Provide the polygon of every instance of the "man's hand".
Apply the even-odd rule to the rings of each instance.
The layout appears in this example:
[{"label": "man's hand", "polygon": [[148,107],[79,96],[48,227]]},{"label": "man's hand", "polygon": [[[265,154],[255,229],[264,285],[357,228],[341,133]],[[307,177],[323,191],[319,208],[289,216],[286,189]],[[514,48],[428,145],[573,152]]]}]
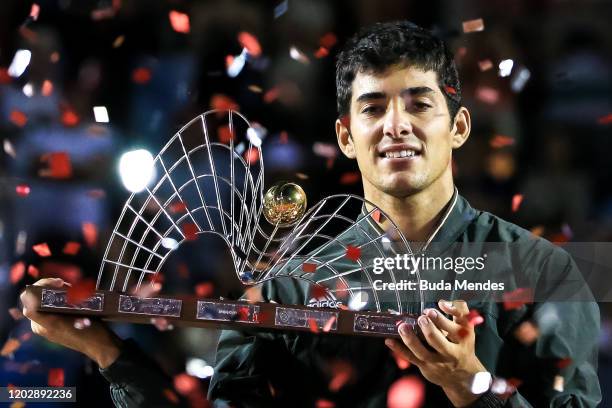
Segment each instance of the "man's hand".
[{"label": "man's hand", "polygon": [[487,370],[478,359],[475,354],[475,334],[473,326],[468,320],[469,310],[465,301],[456,300],[452,302],[440,300],[439,305],[440,309],[453,317],[452,321],[448,319],[439,312],[433,309],[426,309],[423,315],[419,317],[418,323],[427,342],[435,351],[428,350],[409,326],[405,324],[400,325],[399,330],[402,341],[391,339],[386,339],[385,344],[418,367],[425,378],[429,381],[442,387],[449,400],[457,407],[467,406],[480,397],[470,392],[472,380],[475,374]]},{"label": "man's hand", "polygon": [[[118,356],[120,351],[121,340],[103,323],[93,320],[91,326],[79,330],[74,327],[75,317],[36,312],[41,300],[32,294],[24,291],[20,296],[23,307],[23,315],[31,320],[31,327],[33,332],[44,337],[50,341],[83,353],[96,362],[101,368],[105,368],[114,362]],[[47,286],[61,288],[69,284],[58,278],[39,279],[34,285],[41,286]]]}]

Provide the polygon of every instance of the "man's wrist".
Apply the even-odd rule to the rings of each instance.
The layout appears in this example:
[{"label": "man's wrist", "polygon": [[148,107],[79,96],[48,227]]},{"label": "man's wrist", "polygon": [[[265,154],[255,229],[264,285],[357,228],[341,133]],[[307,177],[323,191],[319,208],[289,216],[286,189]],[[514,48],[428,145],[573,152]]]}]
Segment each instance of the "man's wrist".
[{"label": "man's wrist", "polygon": [[89,344],[85,353],[88,357],[98,364],[99,367],[103,369],[111,365],[119,356],[121,352],[122,340],[113,333],[111,332],[103,336],[99,340]]}]

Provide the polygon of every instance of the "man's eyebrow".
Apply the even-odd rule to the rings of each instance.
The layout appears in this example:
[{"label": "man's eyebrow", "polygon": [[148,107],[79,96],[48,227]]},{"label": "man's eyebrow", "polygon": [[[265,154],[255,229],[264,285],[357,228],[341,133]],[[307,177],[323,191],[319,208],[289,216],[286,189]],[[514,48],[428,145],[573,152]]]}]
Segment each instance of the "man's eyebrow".
[{"label": "man's eyebrow", "polygon": [[432,88],[425,86],[421,86],[417,87],[413,87],[405,89],[400,92],[400,96],[404,97],[409,96],[414,96],[426,94],[431,93],[435,93],[435,92]]},{"label": "man's eyebrow", "polygon": [[375,99],[382,99],[386,98],[386,94],[383,92],[368,92],[360,95],[356,100],[358,102]]}]

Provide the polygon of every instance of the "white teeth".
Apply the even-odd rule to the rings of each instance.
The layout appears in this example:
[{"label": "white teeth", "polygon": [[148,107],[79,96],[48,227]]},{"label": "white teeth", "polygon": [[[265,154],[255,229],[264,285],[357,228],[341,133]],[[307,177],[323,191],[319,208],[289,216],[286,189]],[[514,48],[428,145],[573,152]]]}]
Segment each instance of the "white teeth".
[{"label": "white teeth", "polygon": [[400,151],[386,152],[385,155],[386,158],[396,158],[411,157],[415,156],[415,151],[411,150],[404,150]]}]

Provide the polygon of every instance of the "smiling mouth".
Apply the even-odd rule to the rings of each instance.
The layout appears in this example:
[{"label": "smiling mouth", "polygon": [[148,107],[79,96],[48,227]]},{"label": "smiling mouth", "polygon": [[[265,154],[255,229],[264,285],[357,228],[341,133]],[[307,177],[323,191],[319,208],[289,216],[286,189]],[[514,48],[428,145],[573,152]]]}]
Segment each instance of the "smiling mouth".
[{"label": "smiling mouth", "polygon": [[421,153],[414,150],[408,149],[403,150],[391,151],[384,152],[379,155],[379,157],[387,159],[408,159],[416,157],[421,155]]}]

